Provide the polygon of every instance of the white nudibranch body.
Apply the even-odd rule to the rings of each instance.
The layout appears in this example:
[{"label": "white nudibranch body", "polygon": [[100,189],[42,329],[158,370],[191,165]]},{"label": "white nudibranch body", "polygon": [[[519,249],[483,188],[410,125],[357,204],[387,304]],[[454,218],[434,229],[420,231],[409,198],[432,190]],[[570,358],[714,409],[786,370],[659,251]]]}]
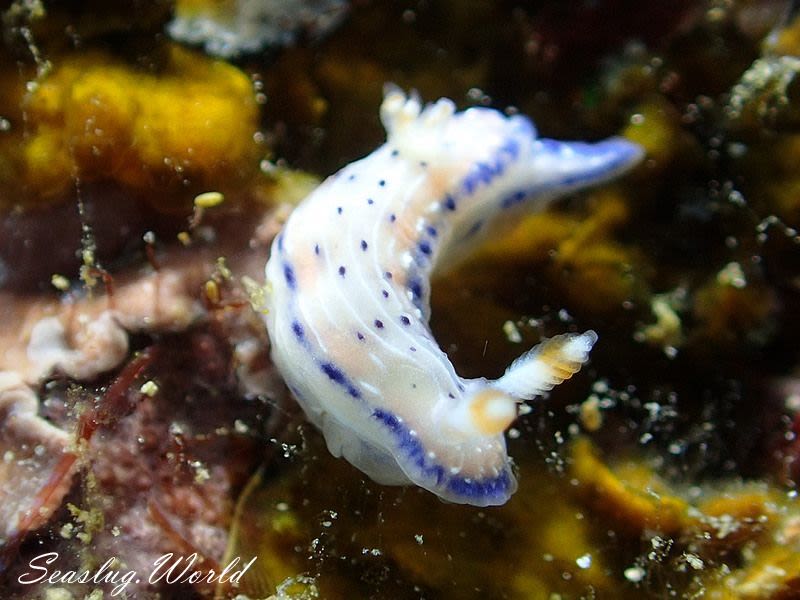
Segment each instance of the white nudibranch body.
[{"label": "white nudibranch body", "polygon": [[556,197],[611,179],[636,164],[643,157],[641,147],[617,137],[596,143],[566,143],[537,138],[533,124],[523,116],[507,117],[493,109],[473,108],[457,113],[448,98],[423,108],[418,100],[392,88],[386,95],[380,113],[389,137],[384,145],[330,177],[296,208],[274,243],[265,273],[271,290],[265,319],[271,339],[273,360],[310,420],[322,430],[332,454],[342,456],[380,484],[417,484],[449,501],[483,506],[504,504],[516,488],[503,433],[518,415],[518,404],[544,393],[579,371],[597,337],[594,332],[561,335],[545,341],[515,361],[499,380],[462,379],[434,339],[429,327],[430,276],[434,268],[453,264],[479,241],[525,212],[540,210]]}]

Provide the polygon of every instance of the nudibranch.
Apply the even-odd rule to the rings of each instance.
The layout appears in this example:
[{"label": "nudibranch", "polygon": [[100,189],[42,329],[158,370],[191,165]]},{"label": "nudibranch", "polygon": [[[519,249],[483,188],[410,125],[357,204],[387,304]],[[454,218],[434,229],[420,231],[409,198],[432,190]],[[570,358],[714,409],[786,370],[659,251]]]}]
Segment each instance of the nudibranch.
[{"label": "nudibranch", "polygon": [[478,106],[458,113],[447,98],[423,107],[418,98],[389,88],[380,110],[388,141],[366,157],[347,166],[323,182],[293,212],[274,241],[265,271],[269,290],[265,319],[271,341],[273,360],[308,417],[323,433],[331,453],[346,459],[381,484],[416,484],[451,502],[483,506],[504,504],[517,488],[503,433],[518,415],[519,404],[542,394],[579,371],[597,337],[593,331],[552,337],[515,360],[499,380],[461,378],[432,335],[429,325],[430,276],[434,269],[453,264],[473,246],[525,212],[540,210],[555,198],[610,179],[635,165],[644,154],[638,145],[617,137],[595,143],[563,142],[539,138],[529,119]]}]

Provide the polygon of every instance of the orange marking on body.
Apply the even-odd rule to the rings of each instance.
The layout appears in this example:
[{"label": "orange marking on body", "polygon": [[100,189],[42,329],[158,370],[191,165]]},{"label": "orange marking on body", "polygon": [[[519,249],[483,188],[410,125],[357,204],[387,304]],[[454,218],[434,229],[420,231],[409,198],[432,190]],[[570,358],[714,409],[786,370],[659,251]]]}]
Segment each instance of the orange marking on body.
[{"label": "orange marking on body", "polygon": [[474,425],[480,432],[486,435],[495,435],[505,430],[513,421],[516,417],[516,411],[514,408],[513,415],[510,411],[506,414],[497,414],[496,410],[497,402],[503,402],[510,401],[515,408],[517,406],[504,393],[491,389],[484,389],[476,394],[472,400],[469,408],[471,417]]},{"label": "orange marking on body", "polygon": [[319,278],[320,268],[317,257],[309,250],[302,249],[289,253],[288,257],[292,265],[299,286],[306,291],[314,289]]},{"label": "orange marking on body", "polygon": [[396,233],[398,240],[397,249],[402,252],[407,250],[413,246],[418,236],[416,229],[416,224],[418,217],[418,213],[407,211],[400,215],[395,223]]}]

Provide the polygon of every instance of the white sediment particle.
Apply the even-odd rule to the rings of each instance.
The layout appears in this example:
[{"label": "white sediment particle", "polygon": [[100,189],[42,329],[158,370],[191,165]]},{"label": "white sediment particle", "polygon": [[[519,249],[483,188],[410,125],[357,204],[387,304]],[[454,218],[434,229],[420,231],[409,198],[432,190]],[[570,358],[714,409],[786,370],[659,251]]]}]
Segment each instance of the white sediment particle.
[{"label": "white sediment particle", "polygon": [[508,319],[503,325],[503,330],[508,340],[513,343],[518,343],[522,342],[522,337],[519,330],[514,322]]},{"label": "white sediment particle", "polygon": [[261,285],[253,279],[247,276],[242,276],[240,280],[247,294],[250,303],[253,310],[262,314],[266,313],[267,299],[268,291],[266,285]]},{"label": "white sediment particle", "polygon": [[738,262],[730,262],[721,270],[717,274],[716,280],[719,284],[733,287],[739,289],[746,287],[747,281],[741,266]]},{"label": "white sediment particle", "polygon": [[596,394],[592,394],[581,404],[579,416],[581,423],[586,430],[592,432],[599,430],[602,425],[602,413],[600,409],[600,399]]},{"label": "white sediment particle", "polygon": [[632,566],[624,570],[624,575],[625,579],[633,583],[637,583],[641,582],[644,578],[646,574],[645,570],[641,567],[637,566]]},{"label": "white sediment particle", "polygon": [[71,539],[74,534],[75,525],[70,522],[66,522],[61,528],[59,533],[62,538],[67,539]]},{"label": "white sediment particle", "polygon": [[770,56],[754,61],[731,91],[730,98],[725,110],[729,118],[739,118],[748,106],[753,106],[758,116],[764,116],[771,108],[788,105],[787,89],[800,71],[800,58],[788,56]]},{"label": "white sediment particle", "polygon": [[195,473],[194,481],[198,484],[201,484],[210,479],[211,475],[207,467],[199,460],[189,462],[190,466],[194,469]]},{"label": "white sediment particle", "polygon": [[194,205],[199,208],[211,208],[220,205],[226,199],[222,193],[215,191],[200,193],[194,199]]},{"label": "white sediment particle", "polygon": [[700,570],[704,568],[704,563],[702,559],[698,556],[694,554],[690,553],[684,553],[683,557],[686,562],[689,566],[695,570]]},{"label": "white sediment particle", "polygon": [[69,279],[62,275],[58,274],[53,274],[51,278],[51,284],[57,289],[61,291],[65,291],[69,289],[70,284]]},{"label": "white sediment particle", "polygon": [[577,558],[575,562],[579,568],[583,569],[587,569],[591,567],[592,563],[592,556],[588,553]]},{"label": "white sediment particle", "polygon": [[674,358],[677,354],[677,348],[681,346],[683,342],[682,322],[677,310],[683,302],[685,292],[679,289],[669,293],[654,295],[651,301],[651,311],[656,319],[655,323],[646,326],[635,332],[634,339],[641,342],[647,342],[656,346],[660,346],[669,358]]},{"label": "white sediment particle", "polygon": [[155,396],[159,392],[159,387],[157,383],[152,380],[148,380],[142,384],[139,391],[146,396],[151,397]]}]

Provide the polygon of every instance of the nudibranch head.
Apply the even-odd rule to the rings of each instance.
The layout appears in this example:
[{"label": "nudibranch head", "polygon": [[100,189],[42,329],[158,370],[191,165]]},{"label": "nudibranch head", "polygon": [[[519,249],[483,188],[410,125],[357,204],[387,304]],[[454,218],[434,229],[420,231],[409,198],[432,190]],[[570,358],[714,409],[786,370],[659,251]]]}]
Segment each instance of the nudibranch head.
[{"label": "nudibranch head", "polygon": [[481,107],[459,112],[446,98],[424,108],[418,98],[390,88],[380,109],[387,131],[387,143],[328,179],[295,209],[273,245],[265,276],[272,290],[265,319],[271,338],[273,360],[311,421],[322,430],[331,453],[342,456],[381,484],[417,484],[446,500],[482,506],[504,504],[517,488],[503,433],[517,416],[519,403],[541,395],[573,375],[584,364],[597,337],[594,332],[556,336],[516,360],[498,380],[460,378],[428,328],[431,272],[467,252],[499,222],[520,210],[538,210],[555,197],[605,181],[638,163],[643,153],[637,145],[618,138],[592,144],[539,139],[529,119]]},{"label": "nudibranch head", "polygon": [[401,90],[388,86],[380,111],[382,122],[387,132],[388,142],[400,151],[421,160],[454,164],[463,160],[476,161],[475,148],[481,147],[488,158],[499,145],[513,141],[516,134],[529,138],[537,136],[535,129],[529,120],[523,116],[506,117],[498,111],[486,108],[474,107],[457,114],[455,104],[449,99],[443,98],[424,107],[415,93],[407,97]]}]

